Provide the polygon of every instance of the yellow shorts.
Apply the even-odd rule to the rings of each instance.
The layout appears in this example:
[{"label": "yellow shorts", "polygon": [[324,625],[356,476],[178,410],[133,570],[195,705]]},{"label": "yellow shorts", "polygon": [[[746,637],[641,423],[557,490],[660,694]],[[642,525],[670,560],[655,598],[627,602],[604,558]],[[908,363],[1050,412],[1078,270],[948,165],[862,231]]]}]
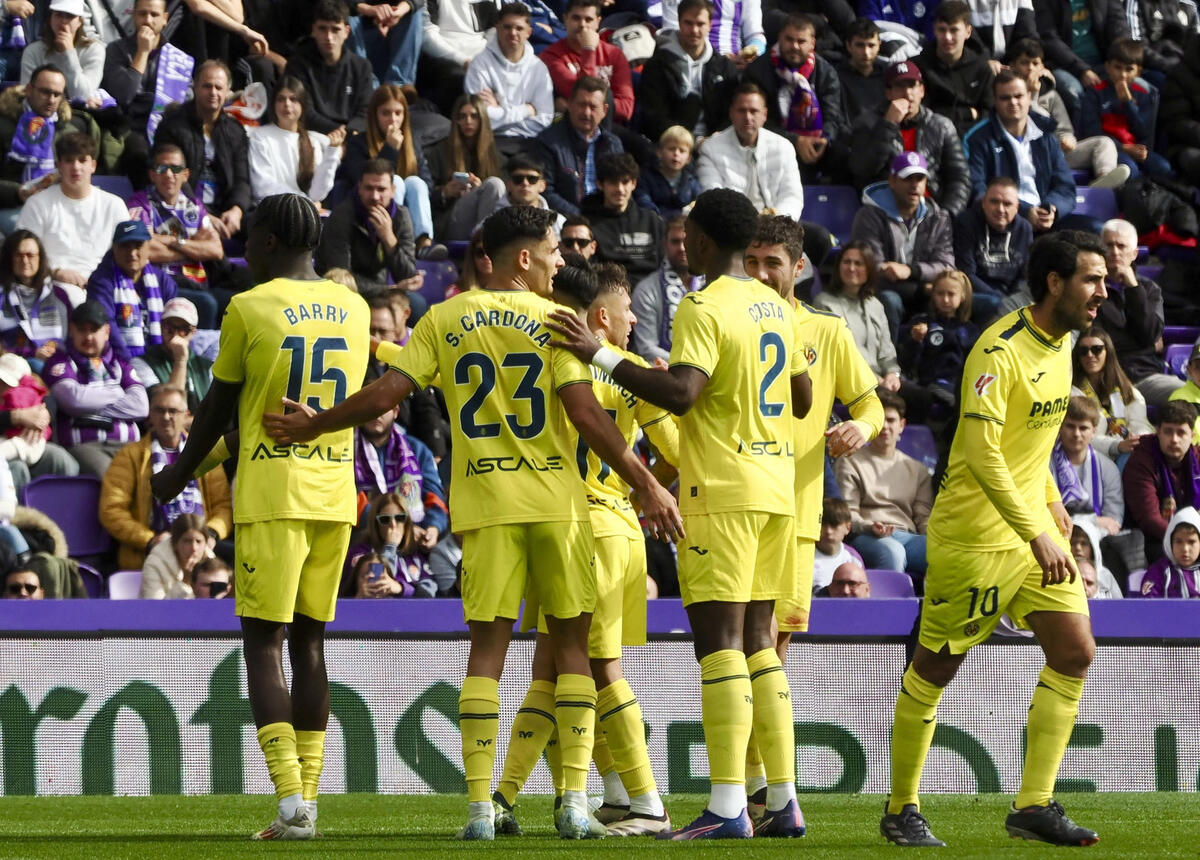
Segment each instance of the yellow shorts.
[{"label": "yellow shorts", "polygon": [[812,591],[815,551],[815,541],[808,538],[796,537],[796,578],[795,597],[776,601],[775,612],[778,628],[782,632],[807,632],[812,599]]},{"label": "yellow shorts", "polygon": [[333,621],[337,596],[352,526],[348,523],[291,519],[238,524],[235,537],[235,559],[234,588],[236,615],[289,624],[296,613],[324,622]]},{"label": "yellow shorts", "polygon": [[[927,548],[928,567],[919,636],[920,645],[936,652],[948,645],[950,653],[961,654],[989,637],[1005,612],[1020,627],[1026,627],[1024,620],[1029,613],[1041,611],[1065,612],[1089,615],[1089,610],[1081,578],[1043,588],[1041,570],[1027,544],[1011,550],[991,552],[956,548],[929,541]],[[1056,535],[1056,541],[1068,553],[1068,544]]]},{"label": "yellow shorts", "polygon": [[743,603],[751,601],[793,598],[795,582],[795,529],[793,516],[749,511],[684,515],[685,540],[678,546],[678,568],[683,604],[712,601]]},{"label": "yellow shorts", "polygon": [[640,534],[636,539],[622,534],[595,539],[597,600],[589,635],[589,657],[593,659],[612,660],[620,657],[622,645],[642,645],[646,643],[647,611],[646,577],[647,571],[645,540]]},{"label": "yellow shorts", "polygon": [[596,583],[591,526],[588,520],[580,521],[495,525],[467,532],[463,535],[462,592],[464,616],[466,621],[492,621],[497,618],[514,619],[519,618],[522,599],[528,588],[546,614],[559,618],[571,618],[594,611],[596,603]]}]

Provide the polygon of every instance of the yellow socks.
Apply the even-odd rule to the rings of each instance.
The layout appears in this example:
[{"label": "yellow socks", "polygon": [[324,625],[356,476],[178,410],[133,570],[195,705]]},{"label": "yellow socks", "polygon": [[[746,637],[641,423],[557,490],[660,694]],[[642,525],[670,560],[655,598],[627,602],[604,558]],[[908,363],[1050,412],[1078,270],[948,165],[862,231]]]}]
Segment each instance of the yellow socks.
[{"label": "yellow socks", "polygon": [[575,674],[561,674],[558,678],[555,691],[555,716],[557,725],[565,791],[570,792],[586,792],[587,773],[590,767],[595,729],[597,693],[592,677]]},{"label": "yellow socks", "polygon": [[662,807],[647,750],[643,717],[639,704],[626,679],[620,679],[599,691],[597,703],[598,718],[618,775],[632,811],[649,815],[663,815]]},{"label": "yellow socks", "polygon": [[295,733],[297,753],[300,767],[303,797],[305,801],[316,801],[318,796],[318,785],[323,766],[325,732],[296,730]]},{"label": "yellow socks", "polygon": [[730,818],[739,815],[745,807],[745,761],[753,715],[752,690],[745,655],[740,651],[727,649],[708,654],[700,660],[702,721],[704,730],[712,787],[709,809],[720,817]]},{"label": "yellow socks", "polygon": [[277,799],[282,800],[293,795],[301,795],[303,790],[301,768],[298,758],[296,733],[290,723],[278,722],[261,727],[257,733],[258,741],[263,751],[269,773],[276,790]]},{"label": "yellow socks", "polygon": [[1084,680],[1063,675],[1045,665],[1039,676],[1027,717],[1027,743],[1022,779],[1015,803],[1018,809],[1036,805],[1046,805],[1051,801],[1056,776],[1074,727],[1078,708],[1084,685]]},{"label": "yellow socks", "polygon": [[598,694],[597,709],[597,728],[593,746],[592,755],[598,774],[602,777],[615,771],[615,764],[603,726],[600,722],[601,694]]},{"label": "yellow socks", "polygon": [[545,747],[545,758],[551,775],[556,797],[561,797],[565,790],[565,782],[562,757],[562,749],[559,739],[558,730],[556,726],[552,730]]},{"label": "yellow socks", "polygon": [[944,689],[921,678],[910,665],[903,675],[900,692],[896,702],[891,741],[891,791],[887,812],[896,815],[907,804],[919,805],[918,792],[920,779],[936,726],[936,710]]},{"label": "yellow socks", "polygon": [[746,756],[746,788],[748,795],[753,795],[766,788],[767,784],[765,767],[763,761],[754,732],[752,728]]},{"label": "yellow socks", "polygon": [[553,732],[555,724],[555,683],[551,681],[535,680],[531,684],[514,720],[504,763],[503,774],[497,789],[508,805],[512,806]]},{"label": "yellow socks", "polygon": [[468,791],[468,800],[473,803],[490,802],[490,785],[494,764],[498,726],[498,680],[477,676],[469,676],[464,679],[459,700],[459,722],[462,746],[462,755]]},{"label": "yellow socks", "polygon": [[783,808],[789,800],[795,797],[795,747],[794,720],[789,685],[777,652],[772,647],[755,653],[746,659],[753,692],[753,732],[765,769],[768,792],[767,808],[773,811]]}]

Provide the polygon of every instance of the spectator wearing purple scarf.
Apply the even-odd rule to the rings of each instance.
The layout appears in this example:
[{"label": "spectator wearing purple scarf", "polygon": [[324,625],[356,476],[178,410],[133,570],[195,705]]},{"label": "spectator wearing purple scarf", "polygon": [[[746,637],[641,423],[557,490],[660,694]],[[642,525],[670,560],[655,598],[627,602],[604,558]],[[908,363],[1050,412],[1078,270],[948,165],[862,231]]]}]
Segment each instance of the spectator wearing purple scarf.
[{"label": "spectator wearing purple scarf", "polygon": [[111,346],[120,357],[127,360],[144,354],[148,346],[162,344],[162,317],[164,305],[176,295],[176,284],[171,276],[149,261],[147,250],[152,235],[141,220],[127,220],[119,224],[114,234],[112,247],[89,278],[87,289],[88,298],[103,306],[107,314],[111,332]]},{"label": "spectator wearing purple scarf", "polygon": [[1093,449],[1090,443],[1096,432],[1100,421],[1099,408],[1095,401],[1083,395],[1076,395],[1070,399],[1058,439],[1052,452],[1051,465],[1064,505],[1070,513],[1094,515],[1097,526],[1109,535],[1116,534],[1122,527],[1125,507],[1120,472],[1115,463]]},{"label": "spectator wearing purple scarf", "polygon": [[140,438],[138,423],[148,416],[148,401],[146,391],[126,361],[116,356],[109,342],[110,329],[105,309],[96,301],[86,301],[72,312],[68,330],[69,342],[47,361],[43,376],[59,406],[54,440],[71,450],[83,473],[102,477],[113,457],[124,445]]},{"label": "spectator wearing purple scarf", "polygon": [[[404,499],[396,492],[371,495],[362,539],[349,549],[340,596],[363,598],[400,597],[436,597],[437,588],[425,555],[418,542],[417,528],[409,517]],[[381,564],[382,570],[370,568],[373,563]]]}]

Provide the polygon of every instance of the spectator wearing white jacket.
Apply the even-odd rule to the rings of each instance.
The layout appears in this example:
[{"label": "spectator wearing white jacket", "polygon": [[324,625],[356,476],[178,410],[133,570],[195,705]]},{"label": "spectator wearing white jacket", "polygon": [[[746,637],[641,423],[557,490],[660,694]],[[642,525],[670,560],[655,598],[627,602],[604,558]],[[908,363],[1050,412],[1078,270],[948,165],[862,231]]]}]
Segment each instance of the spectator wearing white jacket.
[{"label": "spectator wearing white jacket", "polygon": [[464,91],[464,77],[467,66],[475,57],[484,51],[487,45],[487,31],[495,19],[492,6],[498,11],[503,0],[439,0],[427,7],[418,76],[418,90],[437,103],[441,113],[448,115],[454,99]]},{"label": "spectator wearing white jacket", "polygon": [[265,197],[282,193],[302,194],[317,204],[324,199],[333,187],[335,175],[341,159],[341,148],[332,146],[328,136],[307,129],[307,118],[311,105],[307,91],[299,79],[287,75],[279,84],[272,105],[273,123],[250,128],[248,157],[253,201],[257,203]]},{"label": "spectator wearing white jacket", "polygon": [[788,216],[799,221],[803,208],[803,189],[794,148],[786,138],[763,128],[767,115],[766,95],[755,83],[746,82],[736,88],[730,110],[731,127],[712,135],[703,142],[698,161],[698,177],[703,190],[723,187],[741,190],[760,211]]},{"label": "spectator wearing white jacket", "polygon": [[486,49],[470,61],[465,80],[465,92],[479,95],[484,102],[494,135],[501,150],[511,152],[514,148],[501,146],[503,139],[526,139],[535,137],[552,122],[554,111],[553,85],[548,69],[536,55],[529,41],[532,30],[530,9],[521,3],[510,3],[503,7],[494,32],[488,37]]},{"label": "spectator wearing white jacket", "polygon": [[150,551],[143,566],[139,595],[140,599],[189,599],[195,597],[191,583],[191,575],[196,565],[204,559],[212,556],[210,536],[205,527],[204,516],[189,513],[180,515],[173,521],[168,537],[158,541]]}]

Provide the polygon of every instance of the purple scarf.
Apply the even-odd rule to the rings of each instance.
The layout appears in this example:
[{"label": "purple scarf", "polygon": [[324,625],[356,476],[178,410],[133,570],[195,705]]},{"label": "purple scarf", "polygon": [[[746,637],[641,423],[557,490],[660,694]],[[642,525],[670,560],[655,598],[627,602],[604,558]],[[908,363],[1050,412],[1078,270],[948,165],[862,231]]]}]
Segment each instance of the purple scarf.
[{"label": "purple scarf", "polygon": [[776,45],[771,48],[769,55],[771,64],[781,81],[780,93],[781,99],[780,108],[784,108],[783,99],[788,97],[784,120],[784,129],[801,136],[822,137],[823,120],[818,97],[809,80],[815,66],[815,53],[811,54],[798,69],[787,67]]},{"label": "purple scarf", "polygon": [[[1087,503],[1089,494],[1083,486],[1078,474],[1059,441],[1054,444],[1051,459],[1052,466],[1064,506],[1069,510],[1073,510]],[[1102,512],[1102,483],[1100,471],[1095,454],[1089,445],[1086,455],[1086,464],[1091,468],[1091,506],[1096,516],[1100,516]]]},{"label": "purple scarf", "polygon": [[665,260],[658,272],[658,286],[662,311],[658,336],[660,348],[669,352],[671,348],[673,320],[679,304],[683,297],[687,294],[703,288],[705,282],[703,276],[691,277],[689,284],[684,284],[680,277]]},{"label": "purple scarf", "polygon": [[[368,216],[367,210],[356,193],[351,195],[351,197],[359,224],[366,232],[368,237],[373,244],[377,245],[380,263],[384,262],[383,251],[374,224]],[[390,218],[394,219],[398,211],[394,198],[387,207],[387,211]]]},{"label": "purple scarf", "polygon": [[[1190,447],[1184,461],[1187,475],[1187,480],[1190,484],[1190,496],[1182,506],[1195,506],[1200,499],[1200,463],[1197,458],[1197,453],[1195,447]],[[1155,464],[1167,496],[1174,498],[1176,492],[1171,472],[1156,439],[1151,449]],[[1160,497],[1160,501],[1165,501],[1165,497]]]},{"label": "purple scarf", "polygon": [[396,490],[405,479],[414,480],[423,489],[420,465],[400,426],[393,426],[381,460],[378,451],[359,430],[355,435],[355,472],[356,486],[360,489],[369,488],[382,494]]},{"label": "purple scarf", "polygon": [[53,147],[57,118],[56,114],[46,118],[27,108],[18,120],[8,155],[9,159],[23,164],[21,182],[26,183],[51,173],[55,168]]},{"label": "purple scarf", "polygon": [[170,43],[164,42],[159,51],[153,100],[147,123],[147,138],[153,143],[157,129],[162,120],[165,108],[171,104],[183,102],[192,83],[192,73],[195,61],[192,57]]},{"label": "purple scarf", "polygon": [[[198,514],[203,516],[205,512],[202,495],[197,480],[193,477],[178,496],[168,502],[155,501],[152,511],[151,528],[156,532],[166,531],[177,518],[185,514]],[[186,444],[186,434],[181,439],[178,449],[171,451],[165,450],[156,439],[151,441],[151,473],[156,474],[168,465],[173,464]]]}]

